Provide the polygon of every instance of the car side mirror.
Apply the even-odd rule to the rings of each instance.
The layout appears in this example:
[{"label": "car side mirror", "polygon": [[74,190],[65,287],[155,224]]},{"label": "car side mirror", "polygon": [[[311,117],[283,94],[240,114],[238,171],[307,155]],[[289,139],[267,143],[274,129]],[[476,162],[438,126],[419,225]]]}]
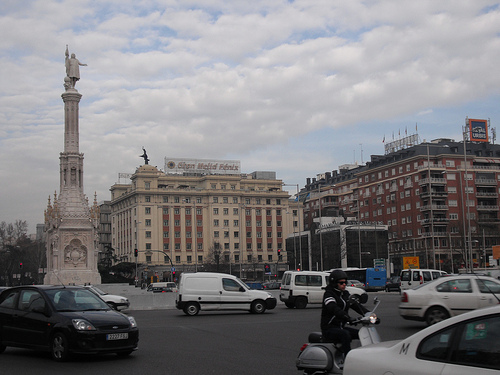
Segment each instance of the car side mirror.
[{"label": "car side mirror", "polygon": [[378,305],[376,304],[380,303],[380,301],[377,296],[376,298],[375,296],[374,301],[374,305]]}]

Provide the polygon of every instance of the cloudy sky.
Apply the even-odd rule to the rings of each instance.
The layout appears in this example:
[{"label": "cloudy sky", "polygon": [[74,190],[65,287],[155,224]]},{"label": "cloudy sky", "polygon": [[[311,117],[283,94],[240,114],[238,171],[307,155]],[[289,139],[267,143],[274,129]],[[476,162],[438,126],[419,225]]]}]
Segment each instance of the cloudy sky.
[{"label": "cloudy sky", "polygon": [[145,146],[152,164],[163,169],[164,156],[240,160],[243,172],[270,170],[286,183],[304,185],[307,177],[337,169],[340,164],[365,162],[373,155],[385,153],[383,142],[418,132],[421,141],[444,137],[459,140],[466,117],[491,120],[492,128],[500,122],[500,9],[498,1],[475,0],[382,0],[378,1],[336,0],[161,0],[4,0],[0,2],[0,177],[0,221],[28,220],[31,233],[42,220],[48,197],[59,189],[59,154],[63,149],[63,104],[64,54],[66,45],[86,67],[80,67],[81,79],[75,86],[83,96],[80,105],[80,152],[84,153],[85,192],[92,202],[95,191],[99,201],[110,199],[109,187],[118,180],[118,173],[132,173],[144,162],[139,156]]}]

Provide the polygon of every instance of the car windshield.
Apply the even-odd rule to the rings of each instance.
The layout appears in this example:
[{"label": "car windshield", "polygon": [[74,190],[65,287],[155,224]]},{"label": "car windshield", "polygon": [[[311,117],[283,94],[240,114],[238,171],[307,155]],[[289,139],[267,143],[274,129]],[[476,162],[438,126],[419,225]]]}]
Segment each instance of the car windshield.
[{"label": "car windshield", "polygon": [[91,292],[85,289],[52,289],[45,292],[55,307],[57,311],[62,312],[82,311],[101,310],[109,310],[110,308],[104,301]]}]

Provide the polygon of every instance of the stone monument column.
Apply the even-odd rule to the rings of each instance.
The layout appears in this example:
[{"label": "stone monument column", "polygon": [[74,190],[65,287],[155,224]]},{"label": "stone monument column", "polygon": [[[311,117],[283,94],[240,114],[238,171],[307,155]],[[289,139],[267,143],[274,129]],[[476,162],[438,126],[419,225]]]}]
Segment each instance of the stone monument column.
[{"label": "stone monument column", "polygon": [[[49,201],[45,216],[45,227],[47,239],[47,273],[44,280],[44,284],[101,284],[101,278],[97,268],[98,254],[98,239],[99,211],[96,198],[91,208],[83,191],[83,154],[79,152],[79,103],[82,96],[74,87],[79,78],[79,74],[74,73],[74,64],[85,65],[78,62],[73,55],[70,60],[66,49],[66,74],[64,86],[66,90],[62,95],[64,106],[64,151],[60,153],[60,195],[55,194],[53,202]],[[69,69],[72,65],[73,70]]]}]

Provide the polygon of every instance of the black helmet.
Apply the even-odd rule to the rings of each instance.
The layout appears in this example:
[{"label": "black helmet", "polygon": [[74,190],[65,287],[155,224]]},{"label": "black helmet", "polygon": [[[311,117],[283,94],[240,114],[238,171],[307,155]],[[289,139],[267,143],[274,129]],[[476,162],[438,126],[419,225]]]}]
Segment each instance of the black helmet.
[{"label": "black helmet", "polygon": [[344,271],[340,270],[334,270],[330,273],[329,279],[329,283],[333,286],[337,284],[338,280],[344,279],[347,280],[347,275]]}]

